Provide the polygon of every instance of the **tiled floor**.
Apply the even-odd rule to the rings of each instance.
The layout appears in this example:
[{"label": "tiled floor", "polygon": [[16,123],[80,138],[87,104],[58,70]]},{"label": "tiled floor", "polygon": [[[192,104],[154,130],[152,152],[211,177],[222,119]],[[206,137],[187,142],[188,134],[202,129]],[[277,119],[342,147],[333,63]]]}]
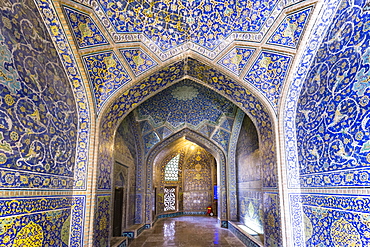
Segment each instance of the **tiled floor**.
[{"label": "tiled floor", "polygon": [[153,228],[145,230],[139,237],[130,242],[129,247],[154,247],[158,246],[169,247],[179,247],[183,246],[190,247],[227,246],[239,247],[246,246],[228,230],[220,227],[216,217],[204,216],[182,216],[180,217],[159,219],[155,224]]}]

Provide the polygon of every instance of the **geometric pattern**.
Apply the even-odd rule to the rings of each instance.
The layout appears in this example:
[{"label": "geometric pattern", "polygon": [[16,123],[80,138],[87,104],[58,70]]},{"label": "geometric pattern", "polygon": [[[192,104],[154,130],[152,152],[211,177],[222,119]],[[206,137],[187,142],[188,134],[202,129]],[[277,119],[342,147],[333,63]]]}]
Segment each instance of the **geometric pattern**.
[{"label": "geometric pattern", "polygon": [[114,52],[105,52],[103,53],[95,54],[84,56],[85,67],[90,79],[91,87],[94,92],[96,104],[97,109],[100,110],[101,107],[110,96],[117,90],[129,81],[132,80],[128,74],[121,63],[118,59]]},{"label": "geometric pattern", "polygon": [[74,37],[78,47],[80,48],[87,48],[93,46],[108,44],[107,40],[105,38],[97,26],[91,18],[86,14],[67,7],[63,6],[65,13]]},{"label": "geometric pattern", "polygon": [[235,47],[228,53],[219,60],[218,63],[219,64],[232,72],[238,76],[240,75],[247,64],[250,58],[253,54],[255,50],[254,48],[236,47]]},{"label": "geometric pattern", "polygon": [[288,71],[292,58],[292,56],[280,54],[274,52],[263,50],[259,55],[252,66],[245,76],[244,80],[248,82],[255,87],[268,99],[276,111],[277,109],[278,101],[280,97],[281,89]]},{"label": "geometric pattern", "polygon": [[135,76],[139,76],[141,74],[158,65],[146,52],[139,48],[137,49],[124,49],[120,50],[126,61],[129,65],[132,71],[135,75]]},{"label": "geometric pattern", "polygon": [[296,48],[305,29],[305,26],[309,18],[310,13],[313,7],[309,7],[304,9],[288,15],[281,23],[278,28],[277,28],[269,39],[267,44],[278,45],[294,48]]}]

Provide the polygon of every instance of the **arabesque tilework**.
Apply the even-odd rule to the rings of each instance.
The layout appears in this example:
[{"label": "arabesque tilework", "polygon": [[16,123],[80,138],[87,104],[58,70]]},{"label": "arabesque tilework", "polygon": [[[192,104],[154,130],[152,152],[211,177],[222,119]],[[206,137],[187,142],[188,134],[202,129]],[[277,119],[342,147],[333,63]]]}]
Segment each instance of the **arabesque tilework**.
[{"label": "arabesque tilework", "polygon": [[339,0],[327,0],[324,4],[322,13],[318,17],[317,23],[311,33],[308,43],[314,44],[306,47],[299,62],[299,70],[295,72],[294,77],[288,91],[286,102],[284,106],[284,123],[286,163],[287,165],[287,178],[288,188],[299,188],[300,186],[299,164],[298,163],[296,139],[296,128],[295,124],[296,120],[296,111],[298,99],[303,84],[309,71],[312,62],[312,58],[315,56],[320,44],[325,36],[325,33],[331,24],[339,4]]},{"label": "arabesque tilework", "polygon": [[[1,243],[5,246],[72,246],[80,246],[83,234],[82,233],[84,210],[84,197],[74,198],[70,196],[64,197],[46,197],[38,198],[34,197],[24,198],[1,198],[0,201],[1,212],[0,217],[0,235]],[[74,231],[70,232],[70,225],[72,218],[81,223],[80,227],[76,227]],[[75,205],[73,209],[71,214],[71,205]]]},{"label": "arabesque tilework", "polygon": [[129,75],[115,53],[110,51],[107,52],[89,55],[84,56],[84,62],[87,72],[89,76],[91,85],[93,89],[97,108],[99,110],[108,98],[117,90],[125,84],[131,80]]},{"label": "arabesque tilework", "polygon": [[124,58],[130,67],[135,76],[138,76],[153,68],[159,64],[150,56],[146,52],[139,48],[133,48],[131,49],[121,49],[120,51],[124,57]]},{"label": "arabesque tilework", "polygon": [[76,42],[80,49],[89,47],[110,44],[108,42],[96,24],[88,14],[84,13],[68,7],[64,5],[64,10],[65,12]]},{"label": "arabesque tilework", "polygon": [[318,50],[308,73],[306,81],[303,86],[298,103],[296,120],[297,132],[298,157],[300,166],[300,181],[301,187],[333,187],[368,186],[370,173],[368,166],[370,159],[369,117],[370,93],[369,84],[370,72],[369,68],[370,62],[370,13],[362,10],[365,3],[357,2],[342,1],[331,26]]},{"label": "arabesque tilework", "polygon": [[[301,224],[300,220],[303,221],[304,226],[302,234],[305,242],[300,244],[312,246],[338,246],[351,243],[356,246],[365,246],[370,243],[370,239],[368,234],[370,221],[369,214],[369,208],[370,196],[364,196],[360,197],[357,195],[344,195],[306,194],[291,194],[290,199],[293,206],[293,212],[297,215],[294,211],[301,212],[303,208],[303,212],[300,217],[292,218],[294,226],[298,226]],[[299,228],[295,228],[295,232],[299,234]]]},{"label": "arabesque tilework", "polygon": [[288,47],[292,48],[296,48],[299,43],[300,39],[304,32],[305,27],[309,19],[313,7],[309,7],[304,9],[303,9],[290,14],[283,20],[279,26],[268,40],[267,44],[279,45]]},{"label": "arabesque tilework", "polygon": [[108,241],[110,228],[109,229],[110,223],[110,202],[111,198],[110,195],[97,195],[96,198],[95,218],[94,221],[94,241],[93,246],[107,246],[109,245]]},{"label": "arabesque tilework", "polygon": [[256,49],[255,48],[243,47],[235,47],[218,61],[218,65],[219,64],[232,72],[238,76],[240,75],[246,66],[250,61],[249,60],[254,53]]},{"label": "arabesque tilework", "polygon": [[265,23],[272,13],[278,2],[275,0],[260,0],[252,4],[246,0],[235,2],[228,2],[223,0],[219,0],[213,3],[208,1],[195,1],[187,2],[179,0],[165,1],[116,1],[100,0],[99,3],[106,17],[114,29],[118,33],[142,33],[158,46],[163,52],[183,44],[189,40],[207,49],[213,50],[233,32],[258,32]]},{"label": "arabesque tilework", "polygon": [[[56,48],[60,59],[65,69],[66,74],[70,82],[75,96],[76,106],[78,113],[79,128],[77,134],[76,160],[75,160],[73,188],[77,190],[82,190],[86,188],[87,166],[87,162],[89,155],[89,143],[91,123],[86,89],[83,84],[79,70],[73,54],[58,18],[55,12],[53,4],[45,0],[41,0],[35,2],[40,10],[41,16],[45,23],[51,37],[58,45]],[[37,9],[35,8],[33,13],[37,13]],[[31,3],[26,6],[33,6]]]},{"label": "arabesque tilework", "polygon": [[56,51],[44,25],[39,22],[40,17],[34,3],[13,2],[8,5],[13,7],[9,9],[5,6],[0,7],[2,14],[0,21],[0,77],[1,81],[0,90],[1,99],[0,122],[0,188],[18,188],[69,189],[73,188],[73,182],[76,151],[78,118],[75,99],[66,74],[60,61],[56,55]]},{"label": "arabesque tilework", "polygon": [[292,56],[278,53],[266,50],[263,50],[250,68],[246,75],[243,79],[258,89],[269,101],[276,111],[281,92],[282,87],[288,72],[292,58]]}]

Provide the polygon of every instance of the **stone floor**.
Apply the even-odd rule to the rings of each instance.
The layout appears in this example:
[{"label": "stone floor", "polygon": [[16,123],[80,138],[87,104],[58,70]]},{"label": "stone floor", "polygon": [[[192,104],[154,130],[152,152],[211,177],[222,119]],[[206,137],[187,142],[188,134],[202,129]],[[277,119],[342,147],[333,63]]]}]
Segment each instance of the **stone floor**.
[{"label": "stone floor", "polygon": [[161,219],[156,222],[153,228],[145,230],[139,237],[130,242],[129,247],[154,247],[158,246],[173,247],[179,247],[183,246],[190,247],[227,246],[239,247],[246,246],[228,230],[220,227],[216,217],[204,216],[180,216],[182,217],[167,218]]}]

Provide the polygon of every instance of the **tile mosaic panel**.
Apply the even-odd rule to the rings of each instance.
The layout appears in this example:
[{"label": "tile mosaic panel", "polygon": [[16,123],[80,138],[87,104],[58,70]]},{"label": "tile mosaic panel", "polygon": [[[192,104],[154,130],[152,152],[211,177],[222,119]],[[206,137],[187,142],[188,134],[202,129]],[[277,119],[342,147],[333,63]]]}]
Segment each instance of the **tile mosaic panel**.
[{"label": "tile mosaic panel", "polygon": [[272,124],[269,115],[261,103],[260,100],[253,96],[251,92],[216,70],[193,59],[189,58],[189,75],[197,79],[202,81],[218,93],[222,95],[240,107],[243,111],[248,113],[250,117],[256,120],[256,124],[260,134],[261,151],[263,154],[263,158],[262,163],[263,167],[264,187],[276,187],[277,177],[275,153],[275,145],[272,140]]},{"label": "tile mosaic panel", "polygon": [[1,80],[0,91],[1,98],[0,123],[0,186],[4,188],[43,188],[64,189],[73,188],[74,167],[76,159],[76,148],[78,119],[75,98],[62,64],[57,56],[57,52],[51,41],[48,32],[43,23],[39,22],[41,18],[33,2],[15,2],[4,4],[0,9],[2,16],[0,23],[0,76]]},{"label": "tile mosaic panel", "polygon": [[370,244],[370,237],[368,233],[370,229],[370,213],[369,209],[370,197],[357,195],[335,195],[313,194],[300,194],[302,195],[291,194],[290,198],[294,204],[293,211],[304,209],[301,218],[292,218],[293,224],[304,228],[302,242],[296,242],[295,246],[326,246],[330,247],[339,246],[366,246]]},{"label": "tile mosaic panel", "polygon": [[231,130],[233,126],[234,119],[226,118],[228,119],[225,119],[223,123],[219,126],[222,128],[223,128],[228,131],[231,132]]},{"label": "tile mosaic panel", "polygon": [[105,52],[103,53],[88,55],[83,57],[86,70],[90,80],[91,86],[94,92],[95,100],[97,109],[99,110],[108,98],[117,90],[132,79],[130,77],[118,58],[113,52]]},{"label": "tile mosaic panel", "polygon": [[152,130],[153,128],[149,122],[147,121],[141,121],[140,124],[141,132],[144,133],[145,133]]},{"label": "tile mosaic panel", "polygon": [[276,112],[280,96],[282,87],[284,82],[292,60],[292,56],[280,54],[271,51],[263,50],[259,55],[244,78],[245,82],[246,81],[258,89],[260,93],[264,95],[268,99],[270,103],[274,108]]},{"label": "tile mosaic panel", "polygon": [[300,177],[299,175],[300,171],[297,154],[296,127],[296,113],[297,103],[301,90],[302,86],[305,82],[306,77],[310,68],[313,59],[316,55],[316,53],[334,17],[340,1],[338,0],[328,0],[323,3],[322,11],[319,14],[317,18],[317,25],[314,26],[308,41],[311,45],[306,47],[298,66],[300,69],[294,72],[294,76],[288,90],[287,99],[284,105],[284,130],[285,140],[287,172],[287,180],[289,188],[295,188],[300,187]]},{"label": "tile mosaic panel", "polygon": [[108,239],[109,239],[109,235],[110,213],[110,202],[111,198],[110,195],[97,195],[96,200],[95,214],[94,221],[94,240],[93,245],[94,247],[109,246]]},{"label": "tile mosaic panel", "polygon": [[304,31],[313,7],[309,7],[290,14],[281,22],[279,26],[274,32],[267,42],[268,44],[285,46],[287,47],[296,48]]},{"label": "tile mosaic panel", "polygon": [[239,187],[238,190],[239,221],[243,224],[255,231],[263,235],[264,229],[264,224],[265,220],[264,217],[264,213],[263,193],[260,191],[253,191],[244,189]]},{"label": "tile mosaic panel", "polygon": [[153,68],[158,65],[158,63],[144,51],[142,49],[138,48],[139,49],[124,49],[120,50],[120,51],[128,64],[129,64],[130,68],[135,75],[136,76],[138,76]]},{"label": "tile mosaic panel", "polygon": [[186,79],[178,83],[159,93],[141,104],[138,108],[139,118],[143,119],[146,118],[151,117],[156,125],[168,122],[175,130],[181,128],[185,125],[196,129],[201,124],[206,121],[213,124],[218,124],[221,116],[226,115],[233,116],[235,107],[231,102],[209,89],[190,80]]},{"label": "tile mosaic panel", "polygon": [[256,50],[255,48],[239,47],[235,47],[228,53],[220,59],[217,63],[229,70],[238,76],[240,75],[246,66],[248,64],[249,60],[255,51]]},{"label": "tile mosaic panel", "polygon": [[[34,198],[0,198],[0,207],[2,208],[0,218],[0,235],[1,243],[5,246],[70,246],[71,243],[74,246],[81,246],[83,234],[82,235],[83,223],[82,219],[84,210],[84,198],[60,197],[50,197]],[[77,220],[73,225],[74,230],[70,232],[71,217]],[[75,204],[71,215],[71,205]],[[75,229],[81,231],[76,233]]]},{"label": "tile mosaic panel", "polygon": [[84,246],[84,234],[85,212],[85,203],[86,199],[85,196],[73,196],[72,200],[71,221],[72,226],[70,230],[70,235],[69,246],[79,247],[80,246]]},{"label": "tile mosaic panel", "polygon": [[66,15],[66,19],[67,19],[78,48],[86,48],[94,46],[109,44],[108,42],[96,24],[89,15],[68,7],[63,6],[64,11]]},{"label": "tile mosaic panel", "polygon": [[207,125],[203,126],[205,127],[200,128],[199,132],[206,136],[206,137],[210,137],[212,134],[215,128],[215,127]]},{"label": "tile mosaic panel", "polygon": [[363,11],[364,2],[358,2],[342,1],[334,19],[320,46],[309,70],[297,104],[296,127],[299,166],[300,174],[300,183],[302,187],[328,187],[369,186],[369,171],[368,165],[370,161],[369,134],[369,106],[370,88],[368,83],[370,76],[369,64],[370,50],[370,13]]},{"label": "tile mosaic panel", "polygon": [[117,1],[99,0],[100,6],[117,33],[142,33],[158,46],[161,51],[166,51],[181,45],[188,41],[194,42],[196,44],[209,50],[213,50],[234,31],[239,32],[258,32],[270,16],[277,5],[278,1],[274,0],[262,0],[252,3],[248,0],[238,1],[239,2],[219,0],[213,2],[209,1],[195,1],[187,2],[180,0],[161,1],[157,0],[149,2],[147,1]]}]

